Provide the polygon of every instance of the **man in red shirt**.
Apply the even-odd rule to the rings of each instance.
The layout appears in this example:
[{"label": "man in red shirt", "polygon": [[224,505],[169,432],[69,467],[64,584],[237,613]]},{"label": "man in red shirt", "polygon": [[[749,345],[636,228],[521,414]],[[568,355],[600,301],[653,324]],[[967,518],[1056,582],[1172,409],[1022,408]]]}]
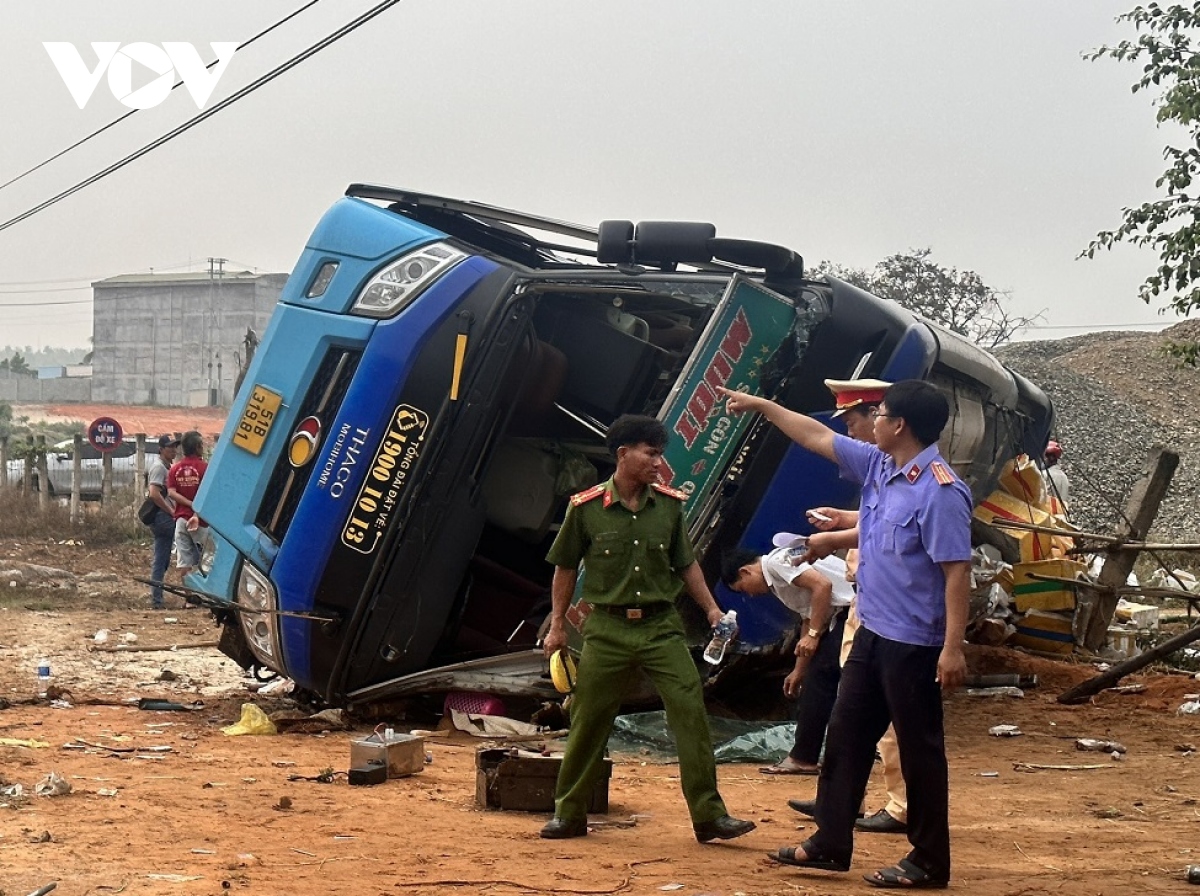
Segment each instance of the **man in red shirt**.
[{"label": "man in red shirt", "polygon": [[189,531],[188,521],[194,516],[193,503],[208,465],[202,458],[203,442],[201,434],[196,431],[189,431],[183,435],[180,443],[184,456],[171,467],[167,478],[168,494],[174,503],[176,563],[183,576],[199,566],[203,537],[195,531]]}]

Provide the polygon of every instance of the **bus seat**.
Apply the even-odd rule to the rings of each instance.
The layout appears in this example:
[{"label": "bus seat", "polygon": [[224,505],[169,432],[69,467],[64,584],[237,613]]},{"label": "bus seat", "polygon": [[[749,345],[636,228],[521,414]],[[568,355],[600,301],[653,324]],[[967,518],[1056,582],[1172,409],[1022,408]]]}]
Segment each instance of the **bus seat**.
[{"label": "bus seat", "polygon": [[487,518],[490,523],[530,543],[537,543],[547,534],[561,500],[555,489],[559,463],[554,453],[543,449],[535,439],[507,438],[497,447],[490,463],[482,489]]}]

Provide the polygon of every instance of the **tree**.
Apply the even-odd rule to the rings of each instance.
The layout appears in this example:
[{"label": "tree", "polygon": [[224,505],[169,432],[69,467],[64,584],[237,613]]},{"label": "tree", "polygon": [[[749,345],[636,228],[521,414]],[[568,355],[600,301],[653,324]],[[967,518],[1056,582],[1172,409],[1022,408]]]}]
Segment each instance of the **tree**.
[{"label": "tree", "polygon": [[0,370],[7,370],[15,374],[28,375],[36,375],[36,372],[29,365],[27,361],[20,352],[15,352],[10,358],[0,360]]},{"label": "tree", "polygon": [[829,274],[857,286],[882,298],[894,300],[905,308],[968,338],[986,349],[991,349],[1008,341],[1017,331],[1041,318],[1041,313],[1028,317],[1013,316],[1004,306],[1006,295],[986,285],[976,272],[941,267],[932,261],[930,247],[889,256],[869,271],[840,267],[824,260],[816,269],[817,274]]},{"label": "tree", "polygon": [[[1165,8],[1156,3],[1136,7],[1116,20],[1131,23],[1139,37],[1084,54],[1087,60],[1109,58],[1124,62],[1142,62],[1142,74],[1132,86],[1133,93],[1154,89],[1157,122],[1175,122],[1183,128],[1185,138],[1179,146],[1166,146],[1163,153],[1168,167],[1155,183],[1166,195],[1122,211],[1123,223],[1113,231],[1101,231],[1082,254],[1092,258],[1099,249],[1110,249],[1120,241],[1153,248],[1159,256],[1159,268],[1139,286],[1139,297],[1148,304],[1162,296],[1169,306],[1185,317],[1200,305],[1200,196],[1192,191],[1193,181],[1200,172],[1200,50],[1194,45],[1200,36],[1200,0],[1187,4],[1176,4]],[[1168,346],[1168,354],[1194,366],[1200,363],[1200,346]]]}]

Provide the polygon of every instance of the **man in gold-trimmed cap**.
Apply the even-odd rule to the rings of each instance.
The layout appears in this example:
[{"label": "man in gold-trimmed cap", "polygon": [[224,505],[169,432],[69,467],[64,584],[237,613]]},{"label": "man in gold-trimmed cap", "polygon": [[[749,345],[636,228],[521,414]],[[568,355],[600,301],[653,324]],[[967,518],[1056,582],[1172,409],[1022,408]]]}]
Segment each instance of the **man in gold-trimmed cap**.
[{"label": "man in gold-trimmed cap", "polygon": [[839,416],[851,409],[863,404],[877,404],[882,401],[884,393],[892,384],[883,380],[869,379],[845,380],[825,379],[824,383],[834,395],[837,409],[833,416]]},{"label": "man in gold-trimmed cap", "polygon": [[849,436],[860,441],[874,442],[873,421],[869,412],[882,401],[884,392],[893,384],[877,379],[839,380],[827,379],[823,382],[834,395],[836,407],[833,417],[845,416],[845,425]]}]

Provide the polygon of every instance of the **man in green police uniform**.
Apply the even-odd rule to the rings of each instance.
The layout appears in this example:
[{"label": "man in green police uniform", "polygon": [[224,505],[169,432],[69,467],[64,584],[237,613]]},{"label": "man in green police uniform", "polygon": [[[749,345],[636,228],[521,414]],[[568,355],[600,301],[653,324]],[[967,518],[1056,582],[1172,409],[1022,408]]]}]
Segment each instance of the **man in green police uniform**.
[{"label": "man in green police uniform", "polygon": [[587,835],[586,805],[595,785],[613,722],[627,689],[640,668],[648,672],[662,699],[678,750],[682,787],[698,841],[735,838],[755,829],[755,823],[730,817],[718,792],[715,764],[699,674],[685,642],[683,625],[673,603],[684,586],[714,626],[722,615],[695,559],[682,514],[683,493],[659,484],[659,472],[668,432],[656,418],[626,415],[613,422],[606,439],[618,467],[609,481],[572,497],[564,522],[546,560],[554,565],[551,621],[543,644],[547,657],[568,643],[563,623],[574,593],[580,560],[586,568],[581,598],[593,607],[583,627],[584,643],[573,697],[570,734],[557,782],[555,817],[542,828],[541,837],[555,839]]}]

